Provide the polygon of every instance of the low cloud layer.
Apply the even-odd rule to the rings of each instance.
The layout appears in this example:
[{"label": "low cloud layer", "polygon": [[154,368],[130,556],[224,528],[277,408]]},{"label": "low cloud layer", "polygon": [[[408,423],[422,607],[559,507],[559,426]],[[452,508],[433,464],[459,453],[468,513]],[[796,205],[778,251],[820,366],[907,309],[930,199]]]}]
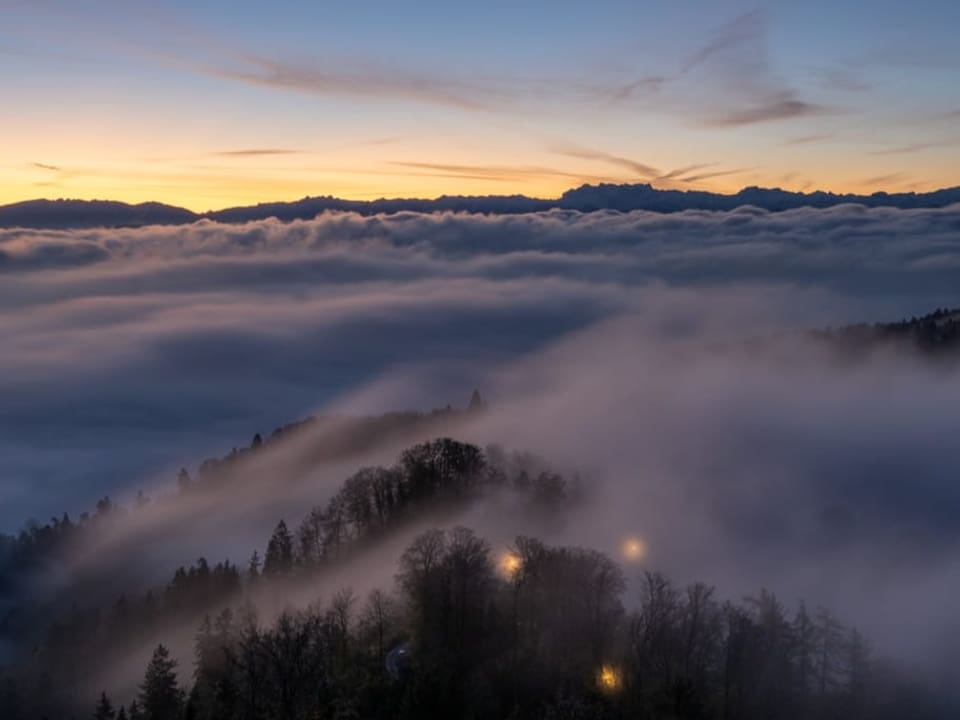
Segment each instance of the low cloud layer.
[{"label": "low cloud layer", "polygon": [[[960,208],[904,210],[842,206],[824,210],[643,213],[557,211],[513,216],[402,213],[386,216],[331,214],[309,221],[74,231],[0,230],[0,328],[6,348],[0,359],[0,450],[4,458],[0,521],[10,530],[26,517],[87,508],[97,496],[170,486],[176,470],[311,412],[363,413],[464,402],[475,385],[491,399],[491,412],[443,430],[466,440],[531,450],[591,478],[586,504],[547,540],[597,547],[615,554],[624,535],[641,536],[650,549],[646,563],[684,582],[705,579],[731,598],[767,585],[787,600],[826,604],[861,625],[884,652],[918,664],[951,668],[960,627],[949,599],[955,595],[960,526],[954,516],[957,408],[956,372],[907,355],[877,354],[845,365],[794,329],[900,317],[960,303]],[[201,554],[243,560],[281,516],[294,524],[361,464],[392,462],[403,443],[398,439],[358,457],[303,467],[296,458],[319,439],[307,437],[244,462],[229,494],[143,516],[96,547],[78,549],[77,567],[138,548],[137,566],[159,578]],[[501,511],[480,506],[459,517],[500,546],[525,528]],[[362,562],[363,576],[338,578],[363,590],[372,582],[389,586],[399,542]]]},{"label": "low cloud layer", "polygon": [[74,231],[2,230],[0,234],[0,328],[6,343],[0,362],[0,429],[5,460],[2,525],[11,530],[26,518],[86,507],[99,493],[131,492],[188,464],[340,399],[392,372],[415,370],[432,379],[422,395],[402,398],[420,408],[460,401],[491,373],[582,329],[625,315],[653,313],[675,301],[708,308],[722,302],[739,309],[724,331],[732,337],[775,329],[894,318],[960,302],[959,208],[909,211],[842,206],[827,210],[797,210],[774,214],[749,208],[726,213],[689,211],[675,214],[558,211],[512,216],[402,213],[390,216],[324,215],[312,221],[226,225],[208,222],[176,227]]}]

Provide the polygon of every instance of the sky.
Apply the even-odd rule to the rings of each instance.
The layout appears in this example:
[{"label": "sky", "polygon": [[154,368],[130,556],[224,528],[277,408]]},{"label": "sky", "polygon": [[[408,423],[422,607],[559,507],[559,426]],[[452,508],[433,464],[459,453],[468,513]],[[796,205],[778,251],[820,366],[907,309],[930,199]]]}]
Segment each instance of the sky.
[{"label": "sky", "polygon": [[513,194],[552,197],[584,182],[650,182],[657,186],[732,192],[749,185],[856,192],[928,190],[957,185],[960,162],[960,47],[955,40],[960,4],[949,0],[855,2],[851,0],[750,3],[697,0],[566,2],[294,2],[90,0],[0,0],[0,204],[41,197],[165,202],[199,210],[327,194],[356,199],[464,194]]}]

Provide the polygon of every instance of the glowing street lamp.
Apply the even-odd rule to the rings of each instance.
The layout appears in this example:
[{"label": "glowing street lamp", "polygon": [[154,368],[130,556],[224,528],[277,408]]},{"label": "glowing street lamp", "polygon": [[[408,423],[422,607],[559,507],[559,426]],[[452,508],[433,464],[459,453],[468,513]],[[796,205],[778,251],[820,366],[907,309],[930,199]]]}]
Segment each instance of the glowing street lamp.
[{"label": "glowing street lamp", "polygon": [[509,551],[502,554],[500,558],[499,565],[502,574],[508,578],[513,578],[520,570],[522,566],[522,558],[517,554]]},{"label": "glowing street lamp", "polygon": [[618,667],[608,664],[604,664],[599,669],[597,673],[597,682],[600,689],[606,692],[617,692],[621,689],[623,680],[621,671]]},{"label": "glowing street lamp", "polygon": [[638,562],[646,556],[647,552],[646,545],[642,539],[635,537],[626,537],[621,546],[621,553],[624,559],[630,562]]}]

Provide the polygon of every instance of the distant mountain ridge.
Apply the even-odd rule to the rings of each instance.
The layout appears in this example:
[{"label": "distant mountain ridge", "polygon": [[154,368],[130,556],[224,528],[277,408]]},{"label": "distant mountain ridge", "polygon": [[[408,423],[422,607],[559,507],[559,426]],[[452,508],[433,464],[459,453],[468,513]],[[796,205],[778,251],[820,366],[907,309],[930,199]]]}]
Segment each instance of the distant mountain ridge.
[{"label": "distant mountain ridge", "polygon": [[636,210],[669,213],[687,210],[729,211],[746,205],[776,212],[805,207],[824,208],[845,204],[906,209],[946,207],[960,202],[960,186],[926,193],[893,193],[879,192],[869,195],[842,194],[820,191],[805,193],[772,188],[747,187],[734,194],[658,189],[648,184],[587,184],[567,191],[555,199],[540,199],[520,195],[498,196],[443,196],[433,199],[380,199],[369,201],[346,200],[330,196],[308,197],[298,201],[265,203],[198,213],[183,208],[152,202],[133,205],[115,201],[53,200],[35,200],[0,206],[0,227],[51,228],[80,228],[186,224],[205,219],[225,223],[244,223],[273,217],[285,222],[312,218],[325,211],[345,211],[368,215],[407,212],[460,212],[506,214],[519,214],[557,209],[587,212],[606,210],[629,212]]},{"label": "distant mountain ridge", "polygon": [[186,209],[154,202],[131,204],[115,201],[61,200],[35,200],[0,206],[0,227],[53,228],[73,228],[137,226],[154,224],[173,225],[195,222],[201,216]]}]

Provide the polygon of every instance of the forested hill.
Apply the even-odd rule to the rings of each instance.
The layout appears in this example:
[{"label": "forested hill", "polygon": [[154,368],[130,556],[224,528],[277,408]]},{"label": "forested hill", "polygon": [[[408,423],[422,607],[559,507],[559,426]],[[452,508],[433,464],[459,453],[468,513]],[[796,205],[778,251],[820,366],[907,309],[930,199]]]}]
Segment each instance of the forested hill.
[{"label": "forested hill", "polygon": [[[524,512],[560,518],[578,503],[576,484],[529,457],[443,438],[406,449],[393,467],[359,468],[326,503],[309,510],[294,532],[281,518],[263,550],[241,568],[229,560],[210,565],[205,558],[175,570],[166,586],[125,591],[103,607],[76,596],[70,609],[50,623],[20,660],[0,669],[0,716],[7,720],[53,717],[113,720],[311,720],[315,718],[420,719],[612,720],[625,717],[658,720],[886,720],[947,718],[954,707],[872,653],[869,640],[825,609],[786,608],[771,591],[761,590],[739,602],[723,601],[713,588],[697,582],[681,587],[639,562],[643,555],[629,547],[618,560],[588,547],[552,546],[526,534],[500,552],[467,527],[419,532],[398,558],[395,577],[363,597],[329,582],[329,570],[350,565],[377,548],[396,526],[430,506],[466,503],[492,492],[515,498]],[[121,678],[149,643],[138,686]],[[94,521],[106,532],[117,510],[106,506]],[[638,579],[639,601],[627,602],[628,576]],[[291,598],[308,591],[310,598],[302,607],[291,606]],[[192,647],[183,648],[184,633],[193,637]],[[289,607],[276,613],[278,600]]]},{"label": "forested hill", "polygon": [[556,199],[542,199],[522,195],[500,196],[443,196],[432,199],[401,198],[366,201],[347,200],[330,196],[307,197],[297,201],[268,203],[197,213],[181,208],[155,203],[133,205],[117,202],[70,200],[35,200],[0,206],[0,227],[49,228],[77,228],[185,224],[205,219],[227,223],[240,223],[271,218],[287,221],[314,218],[317,214],[328,211],[354,212],[365,215],[411,212],[460,212],[502,214],[516,214],[560,209],[587,212],[602,210],[630,211],[639,210],[668,213],[690,210],[727,211],[744,206],[751,206],[774,212],[806,207],[825,208],[846,204],[907,209],[946,207],[960,202],[960,186],[926,193],[875,193],[870,195],[840,194],[819,191],[808,193],[771,188],[747,187],[734,194],[721,194],[702,191],[661,189],[648,184],[588,184],[567,191]]},{"label": "forested hill", "polygon": [[935,357],[953,356],[960,352],[960,309],[948,309],[942,308],[921,317],[913,317],[895,322],[886,322],[870,324],[865,323],[814,332],[814,337],[830,343],[842,351],[853,353],[887,347],[916,351]]},{"label": "forested hill", "polygon": [[[0,719],[93,718],[99,720],[311,720],[315,718],[418,718],[546,720],[641,718],[656,720],[932,720],[960,717],[958,698],[926,683],[891,659],[877,656],[852,617],[839,618],[826,608],[783,604],[771,588],[729,600],[701,582],[676,585],[646,562],[638,540],[627,538],[619,552],[556,543],[590,497],[591,481],[518,449],[479,447],[456,436],[486,410],[486,403],[475,391],[467,408],[360,418],[311,418],[285,426],[179,474],[167,490],[122,506],[105,497],[79,519],[63,515],[0,539]],[[332,459],[344,470],[336,487],[316,487],[267,519],[273,532],[240,527],[243,543],[230,558],[204,545],[174,563],[164,551],[187,522],[206,522],[194,509],[229,507],[255,484],[258,503],[286,487],[270,457],[282,457],[284,470],[311,479],[311,470]],[[939,354],[956,349],[960,311],[941,309],[921,318],[814,333],[815,337],[855,350],[894,343]],[[524,531],[507,544],[451,522],[494,507],[497,525],[512,517]],[[350,571],[366,576],[376,566],[378,588],[357,595],[342,578]],[[370,466],[366,454],[383,445],[403,448],[391,464]],[[136,535],[153,524],[160,533]]]}]

